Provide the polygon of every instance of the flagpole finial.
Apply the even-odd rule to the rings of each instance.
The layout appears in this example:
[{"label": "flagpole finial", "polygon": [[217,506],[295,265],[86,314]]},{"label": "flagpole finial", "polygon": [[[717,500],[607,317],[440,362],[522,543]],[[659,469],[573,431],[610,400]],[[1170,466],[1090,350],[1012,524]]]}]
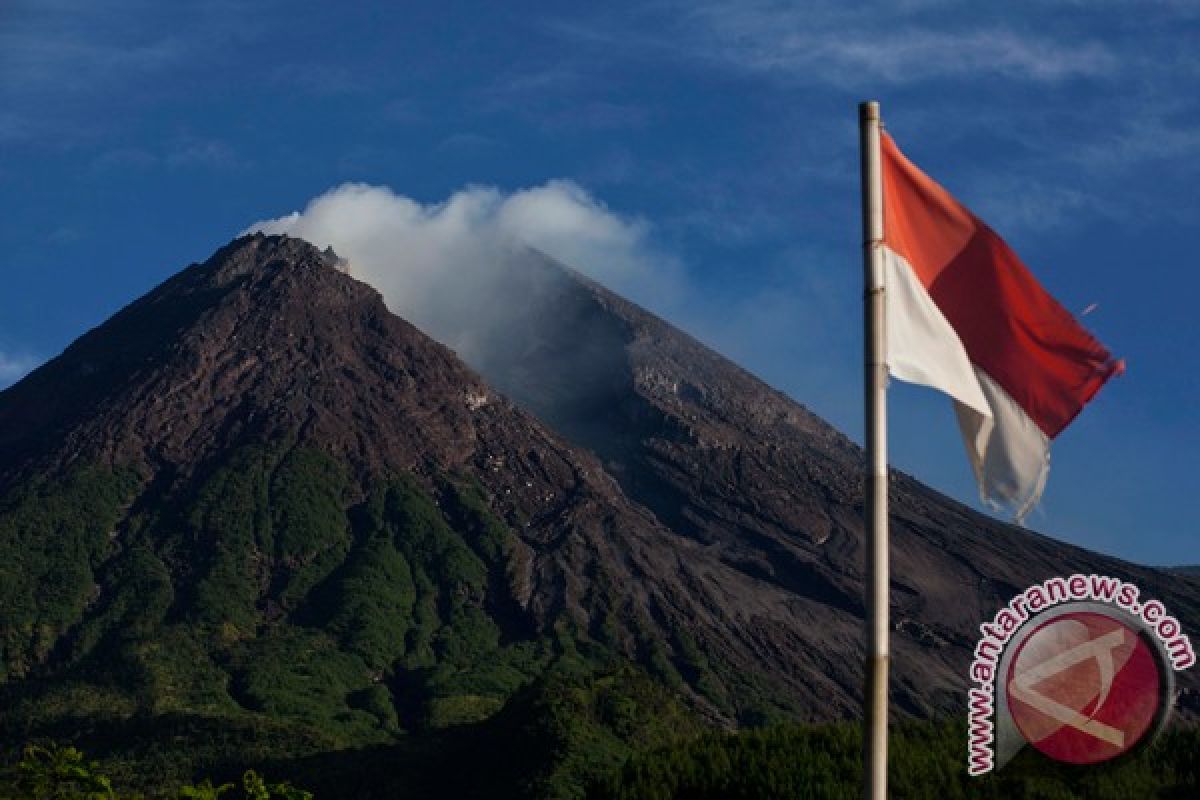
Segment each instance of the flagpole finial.
[{"label": "flagpole finial", "polygon": [[878,101],[871,100],[865,101],[859,103],[859,115],[860,121],[876,121],[880,119],[880,105]]}]

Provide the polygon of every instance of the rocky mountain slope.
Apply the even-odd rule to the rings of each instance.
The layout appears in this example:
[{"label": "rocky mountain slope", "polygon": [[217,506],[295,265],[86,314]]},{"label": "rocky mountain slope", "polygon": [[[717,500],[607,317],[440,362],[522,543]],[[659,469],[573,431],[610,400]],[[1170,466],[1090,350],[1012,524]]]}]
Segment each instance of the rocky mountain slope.
[{"label": "rocky mountain slope", "polygon": [[[518,258],[500,257],[475,277],[491,307],[421,319],[422,327],[444,342],[467,342],[463,357],[491,383],[578,445],[598,454],[625,494],[682,537],[698,542],[726,564],[766,586],[786,592],[802,631],[775,629],[773,620],[741,615],[737,626],[786,656],[779,661],[834,677],[839,690],[820,689],[824,714],[853,710],[858,690],[863,583],[861,450],[820,418],[666,322],[542,254],[530,250]],[[1050,576],[1095,572],[1130,579],[1188,620],[1188,631],[1200,624],[1200,582],[1081,549],[977,513],[894,470],[891,494],[892,533],[893,701],[911,714],[926,715],[962,706],[968,654],[978,639],[978,627],[1019,591]],[[396,310],[421,317],[399,297]],[[1196,681],[1186,672],[1182,682],[1194,696]]]},{"label": "rocky mountain slope", "polygon": [[[8,710],[0,729],[7,739],[150,719],[180,724],[265,725],[254,737],[307,735],[309,752],[388,741],[399,733],[471,723],[491,716],[527,683],[564,658],[592,664],[636,663],[703,717],[726,724],[853,716],[860,693],[862,561],[858,448],[818,418],[662,321],[535,252],[499,268],[490,312],[420,322],[445,342],[470,333],[472,371],[455,354],[389,311],[378,293],[344,273],[336,259],[299,240],[257,235],[239,239],[139,299],[0,397],[0,700]],[[1021,587],[1053,575],[1097,571],[1135,580],[1194,630],[1200,629],[1200,581],[1118,561],[987,519],[897,473],[893,485],[894,702],[918,717],[960,708],[975,628]]]}]

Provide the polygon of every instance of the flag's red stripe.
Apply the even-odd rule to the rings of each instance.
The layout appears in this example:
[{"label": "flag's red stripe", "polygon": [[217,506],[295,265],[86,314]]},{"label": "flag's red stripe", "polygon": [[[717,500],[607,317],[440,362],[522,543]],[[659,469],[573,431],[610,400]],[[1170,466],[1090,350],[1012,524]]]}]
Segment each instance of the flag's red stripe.
[{"label": "flag's red stripe", "polygon": [[977,220],[977,233],[928,288],[933,299],[959,335],[971,360],[1002,386],[1051,439],[1067,426],[1119,367],[1107,350],[1046,292],[1008,246],[989,227]]},{"label": "flag's red stripe", "polygon": [[1001,238],[903,156],[889,136],[883,135],[885,241],[907,259],[961,340],[971,361],[988,373],[1050,438],[1056,436],[1122,365],[1064,309],[1038,282]]}]

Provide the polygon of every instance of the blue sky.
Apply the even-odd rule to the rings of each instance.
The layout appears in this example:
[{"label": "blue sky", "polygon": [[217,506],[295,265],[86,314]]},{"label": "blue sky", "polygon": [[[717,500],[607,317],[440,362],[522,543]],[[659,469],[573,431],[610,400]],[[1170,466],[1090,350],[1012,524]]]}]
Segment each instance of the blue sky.
[{"label": "blue sky", "polygon": [[[495,209],[529,189],[558,192],[609,232],[562,252],[601,278],[612,261],[624,266],[613,282],[858,438],[860,434],[860,281],[855,102],[868,97],[882,100],[886,124],[908,154],[1004,235],[1056,297],[1076,312],[1097,303],[1084,322],[1130,366],[1056,442],[1048,491],[1031,528],[1144,563],[1200,563],[1196,523],[1200,510],[1200,396],[1195,233],[1200,212],[1200,6],[1189,2],[1094,0],[982,4],[912,0],[888,4],[713,2],[586,3],[363,3],[10,0],[0,7],[0,383],[10,382],[128,302],[256,221],[278,217],[349,181],[379,186],[428,210],[454,197],[493,197]],[[897,385],[891,393],[892,463],[961,500],[978,505],[948,401],[931,391]]]}]

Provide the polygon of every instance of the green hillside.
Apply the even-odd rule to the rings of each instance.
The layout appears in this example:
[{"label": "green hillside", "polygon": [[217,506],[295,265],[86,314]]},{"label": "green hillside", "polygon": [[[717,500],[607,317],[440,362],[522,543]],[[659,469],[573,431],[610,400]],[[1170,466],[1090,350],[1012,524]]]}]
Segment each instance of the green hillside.
[{"label": "green hillside", "polygon": [[[303,775],[325,754],[348,751],[389,761],[432,757],[446,768],[415,768],[409,780],[433,788],[455,772],[446,760],[478,738],[526,743],[542,762],[521,754],[496,761],[516,786],[538,787],[511,796],[575,796],[586,780],[618,765],[639,744],[661,743],[701,728],[664,684],[679,680],[676,672],[652,678],[585,633],[564,626],[556,637],[532,637],[507,622],[489,587],[509,579],[514,553],[512,530],[489,512],[479,487],[464,479],[399,475],[359,492],[338,463],[316,450],[246,448],[208,469],[193,491],[151,504],[136,473],[80,468],[64,481],[37,483],[4,499],[0,509],[0,548],[10,556],[2,568],[3,649],[0,736],[10,759],[26,741],[71,741],[102,760],[119,777],[135,787],[171,786],[204,775],[266,764]],[[110,534],[120,517],[126,520],[120,542]]]}]

